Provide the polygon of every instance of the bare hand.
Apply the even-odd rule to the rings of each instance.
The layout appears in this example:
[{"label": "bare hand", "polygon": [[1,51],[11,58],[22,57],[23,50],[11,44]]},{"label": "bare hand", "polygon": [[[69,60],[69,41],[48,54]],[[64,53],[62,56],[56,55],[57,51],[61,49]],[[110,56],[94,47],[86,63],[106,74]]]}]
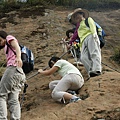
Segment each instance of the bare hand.
[{"label": "bare hand", "polygon": [[16,62],[17,66],[22,68],[23,63],[22,62],[21,58],[16,58]]},{"label": "bare hand", "polygon": [[67,44],[67,48],[68,50],[72,47],[71,46],[70,44]]},{"label": "bare hand", "polygon": [[40,73],[44,71],[41,69],[38,70],[39,74]]}]

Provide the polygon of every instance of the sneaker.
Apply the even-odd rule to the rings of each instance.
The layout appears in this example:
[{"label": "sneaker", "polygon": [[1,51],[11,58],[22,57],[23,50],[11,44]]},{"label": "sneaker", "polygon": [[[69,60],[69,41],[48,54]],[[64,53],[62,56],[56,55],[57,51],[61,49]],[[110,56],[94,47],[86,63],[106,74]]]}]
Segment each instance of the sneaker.
[{"label": "sneaker", "polygon": [[66,102],[64,98],[64,96],[61,100],[61,103],[65,104]]},{"label": "sneaker", "polygon": [[89,76],[90,74],[90,77],[93,77],[101,75],[101,72],[99,71],[94,71],[90,72]]},{"label": "sneaker", "polygon": [[79,66],[84,66],[82,65],[84,64],[79,61],[77,62]]},{"label": "sneaker", "polygon": [[72,63],[75,65],[79,64],[77,65],[82,66],[84,65],[79,61]]},{"label": "sneaker", "polygon": [[77,97],[73,99],[70,99],[69,103],[76,102],[82,99],[78,98],[80,97]]},{"label": "sneaker", "polygon": [[75,91],[69,90],[67,92],[73,95],[77,95]]}]

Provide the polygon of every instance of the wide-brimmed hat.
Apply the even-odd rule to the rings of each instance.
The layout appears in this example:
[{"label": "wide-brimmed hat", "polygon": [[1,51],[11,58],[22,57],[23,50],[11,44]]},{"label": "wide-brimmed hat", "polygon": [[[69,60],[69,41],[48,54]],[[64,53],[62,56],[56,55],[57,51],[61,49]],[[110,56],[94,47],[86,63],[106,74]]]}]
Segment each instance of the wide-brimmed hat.
[{"label": "wide-brimmed hat", "polygon": [[69,22],[71,21],[71,17],[73,13],[74,12],[72,12],[68,14],[67,18]]},{"label": "wide-brimmed hat", "polygon": [[76,14],[81,12],[84,13],[84,17],[87,18],[89,17],[89,13],[88,10],[79,8],[78,8],[76,9],[75,9],[71,16],[71,20],[73,21],[76,15]]}]

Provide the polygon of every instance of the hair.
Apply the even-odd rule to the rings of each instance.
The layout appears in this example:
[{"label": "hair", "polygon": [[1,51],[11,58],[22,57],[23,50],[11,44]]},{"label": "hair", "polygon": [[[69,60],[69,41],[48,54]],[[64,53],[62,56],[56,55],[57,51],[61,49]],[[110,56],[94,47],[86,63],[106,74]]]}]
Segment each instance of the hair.
[{"label": "hair", "polygon": [[5,38],[9,35],[4,31],[0,31],[0,37],[4,39],[7,39]]},{"label": "hair", "polygon": [[[5,38],[9,35],[4,31],[0,31],[0,37],[4,39],[7,39]],[[5,45],[4,46],[0,46],[0,49],[3,49]]]},{"label": "hair", "polygon": [[75,29],[70,29],[66,31],[66,35],[69,39],[70,38],[69,33],[74,33]]},{"label": "hair", "polygon": [[72,23],[71,17],[69,20],[70,23]]},{"label": "hair", "polygon": [[4,48],[6,46],[4,45],[5,46],[0,46],[0,50]]},{"label": "hair", "polygon": [[82,14],[85,19],[85,13],[83,12],[78,12],[80,11],[77,12],[71,16],[72,23],[77,24],[75,23],[74,23],[76,18],[80,13],[81,16]]},{"label": "hair", "polygon": [[75,18],[76,18],[78,14],[83,15],[84,18],[85,16],[84,12],[77,12],[73,15],[74,17]]},{"label": "hair", "polygon": [[51,58],[48,63],[49,67],[52,68],[53,64],[59,60],[61,59],[59,57],[55,57],[55,56]]},{"label": "hair", "polygon": [[84,12],[78,12],[79,14],[84,15]]}]

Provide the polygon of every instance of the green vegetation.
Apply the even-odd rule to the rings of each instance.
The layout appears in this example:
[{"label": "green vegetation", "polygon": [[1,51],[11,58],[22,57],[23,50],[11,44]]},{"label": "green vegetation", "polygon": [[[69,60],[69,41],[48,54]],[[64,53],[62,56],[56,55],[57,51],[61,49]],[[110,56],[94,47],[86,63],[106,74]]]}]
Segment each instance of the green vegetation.
[{"label": "green vegetation", "polygon": [[6,0],[8,2],[4,2],[5,0],[1,0],[0,3],[0,9],[3,10],[3,9],[9,11],[15,9],[20,9],[22,7],[32,6],[41,5],[46,6],[46,7],[50,5],[50,4],[55,5],[64,6],[71,7],[75,8],[73,7],[79,7],[89,9],[104,9],[108,8],[115,9],[120,8],[120,0],[27,0],[27,2],[15,2],[19,0]]},{"label": "green vegetation", "polygon": [[27,0],[27,2],[16,2],[16,0],[9,0],[5,2],[3,0],[1,1],[0,2],[0,10],[1,12],[5,11],[3,12],[8,12],[14,10],[18,10],[24,8],[28,8],[29,6],[29,8],[33,6],[36,6],[34,7],[39,6],[46,6],[51,3],[46,0]]},{"label": "green vegetation", "polygon": [[120,46],[114,50],[114,54],[111,58],[119,64],[120,64]]},{"label": "green vegetation", "polygon": [[79,7],[84,8],[91,9],[106,8],[120,8],[120,0],[56,0],[59,2],[55,2],[59,5],[65,5],[66,7],[66,5],[75,7]]}]

